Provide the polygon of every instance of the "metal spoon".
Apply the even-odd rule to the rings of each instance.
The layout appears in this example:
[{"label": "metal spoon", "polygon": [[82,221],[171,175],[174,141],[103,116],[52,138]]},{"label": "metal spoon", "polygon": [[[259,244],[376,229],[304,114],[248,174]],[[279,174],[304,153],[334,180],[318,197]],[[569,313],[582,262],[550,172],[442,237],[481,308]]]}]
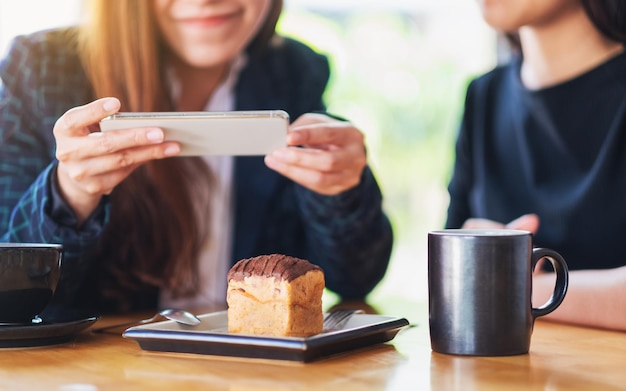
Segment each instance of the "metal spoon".
[{"label": "metal spoon", "polygon": [[195,326],[201,323],[199,318],[193,314],[187,311],[178,309],[173,309],[163,309],[150,318],[141,320],[122,323],[93,329],[92,332],[96,333],[100,333],[111,329],[145,324],[153,322],[160,318],[164,318],[175,321],[179,323],[191,326]]}]

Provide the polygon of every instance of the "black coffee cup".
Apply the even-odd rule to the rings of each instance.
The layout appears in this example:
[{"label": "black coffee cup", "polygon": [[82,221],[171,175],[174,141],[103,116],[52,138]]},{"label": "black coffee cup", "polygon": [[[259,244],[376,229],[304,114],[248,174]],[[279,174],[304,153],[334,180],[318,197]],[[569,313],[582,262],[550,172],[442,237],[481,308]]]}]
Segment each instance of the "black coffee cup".
[{"label": "black coffee cup", "polygon": [[[449,229],[429,232],[428,237],[429,324],[432,350],[439,353],[463,355],[496,356],[524,354],[528,352],[535,319],[553,311],[560,305],[566,294],[568,283],[568,270],[565,260],[554,250],[542,248],[533,248],[532,236],[528,231],[508,230],[479,230]],[[536,308],[531,304],[533,270],[540,259],[548,260],[553,266],[556,273],[555,289],[551,297],[543,306]]]},{"label": "black coffee cup", "polygon": [[59,280],[63,249],[62,245],[54,244],[24,243],[0,243],[0,325],[30,323],[50,302]]}]

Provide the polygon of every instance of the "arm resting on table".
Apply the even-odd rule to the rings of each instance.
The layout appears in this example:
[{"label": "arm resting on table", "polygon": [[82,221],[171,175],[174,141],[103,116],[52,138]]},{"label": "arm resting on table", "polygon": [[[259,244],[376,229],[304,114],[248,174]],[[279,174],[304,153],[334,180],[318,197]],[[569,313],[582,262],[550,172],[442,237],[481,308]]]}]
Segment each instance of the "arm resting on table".
[{"label": "arm resting on table", "polygon": [[[626,266],[620,268],[601,270],[578,270],[569,272],[569,288],[563,303],[552,313],[546,316],[547,319],[586,326],[626,331]],[[533,305],[538,308],[550,295],[554,286],[554,274],[541,274],[534,276],[533,287]]]}]

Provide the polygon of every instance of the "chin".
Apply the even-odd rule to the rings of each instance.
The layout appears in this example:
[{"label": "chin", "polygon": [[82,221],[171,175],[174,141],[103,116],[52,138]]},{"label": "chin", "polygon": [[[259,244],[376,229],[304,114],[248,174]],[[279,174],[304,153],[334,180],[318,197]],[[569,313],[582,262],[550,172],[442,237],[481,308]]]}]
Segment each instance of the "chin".
[{"label": "chin", "polygon": [[186,53],[182,54],[182,58],[189,66],[200,68],[209,68],[219,66],[230,62],[237,57],[239,50],[225,50],[222,48],[216,49],[196,47]]},{"label": "chin", "polygon": [[504,32],[515,32],[521,27],[520,23],[515,23],[517,22],[513,20],[502,15],[484,15],[484,19],[487,24],[496,30]]},{"label": "chin", "polygon": [[222,60],[223,59],[209,58],[199,58],[195,59],[187,59],[186,62],[190,67],[197,68],[212,68],[216,67],[221,66],[230,61],[230,59],[226,59]]},{"label": "chin", "polygon": [[527,16],[523,9],[510,5],[498,3],[494,3],[489,5],[484,5],[481,9],[482,16],[486,23],[496,30],[507,32],[517,31],[521,27],[522,27]]}]

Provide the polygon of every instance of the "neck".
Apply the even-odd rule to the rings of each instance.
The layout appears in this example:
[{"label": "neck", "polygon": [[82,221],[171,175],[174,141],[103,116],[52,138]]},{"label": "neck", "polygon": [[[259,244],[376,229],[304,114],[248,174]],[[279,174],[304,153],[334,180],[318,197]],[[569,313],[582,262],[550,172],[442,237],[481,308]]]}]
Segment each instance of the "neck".
[{"label": "neck", "polygon": [[228,73],[229,68],[229,64],[222,64],[214,67],[206,68],[199,68],[190,66],[187,64],[176,60],[172,65],[177,79],[180,84],[180,94],[177,99],[176,106],[177,110],[182,111],[202,111],[212,95]]},{"label": "neck", "polygon": [[522,82],[527,88],[536,89],[543,88],[569,80],[594,68],[616,55],[623,50],[622,44],[608,39],[598,31],[589,19],[581,6],[563,12],[555,20],[539,25],[522,27],[519,32],[524,56],[521,73]]}]

